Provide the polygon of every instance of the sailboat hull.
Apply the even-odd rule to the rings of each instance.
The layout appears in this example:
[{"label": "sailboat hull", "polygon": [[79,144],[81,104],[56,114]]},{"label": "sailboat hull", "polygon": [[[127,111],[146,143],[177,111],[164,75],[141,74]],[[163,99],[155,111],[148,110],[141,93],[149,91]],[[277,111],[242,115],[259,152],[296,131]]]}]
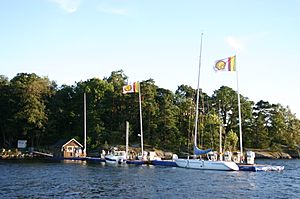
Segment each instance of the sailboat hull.
[{"label": "sailboat hull", "polygon": [[211,170],[230,171],[238,171],[239,169],[238,165],[237,164],[233,162],[219,161],[211,161],[196,159],[178,159],[175,161],[177,166],[183,168],[197,169],[202,170]]}]

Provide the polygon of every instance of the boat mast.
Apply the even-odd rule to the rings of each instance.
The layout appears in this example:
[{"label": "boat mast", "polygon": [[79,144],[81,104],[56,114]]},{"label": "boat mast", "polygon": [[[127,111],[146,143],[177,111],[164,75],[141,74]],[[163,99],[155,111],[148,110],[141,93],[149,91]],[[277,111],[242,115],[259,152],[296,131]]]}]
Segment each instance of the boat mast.
[{"label": "boat mast", "polygon": [[222,151],[222,129],[223,131],[222,126],[223,125],[221,119],[222,118],[221,115],[221,102],[219,99],[219,115],[220,119],[219,134],[219,160],[221,161],[223,160]]},{"label": "boat mast", "polygon": [[129,123],[130,122],[126,121],[126,159],[128,159],[128,152],[129,138]]},{"label": "boat mast", "polygon": [[198,123],[198,118],[199,110],[198,112],[199,104],[199,99],[200,87],[199,89],[200,81],[200,71],[201,67],[202,51],[202,43],[203,33],[201,33],[201,37],[200,50],[199,62],[198,77],[197,91],[196,108],[195,126],[194,139],[194,147],[197,146],[197,139]]},{"label": "boat mast", "polygon": [[83,153],[85,158],[86,156],[86,94],[84,91],[84,152]]}]

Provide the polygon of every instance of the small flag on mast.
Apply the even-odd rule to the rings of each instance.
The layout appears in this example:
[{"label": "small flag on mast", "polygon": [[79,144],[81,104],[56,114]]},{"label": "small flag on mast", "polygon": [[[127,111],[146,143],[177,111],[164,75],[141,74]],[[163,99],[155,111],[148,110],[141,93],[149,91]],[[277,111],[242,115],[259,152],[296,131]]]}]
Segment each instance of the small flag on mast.
[{"label": "small flag on mast", "polygon": [[215,71],[236,71],[236,56],[232,56],[224,59],[218,60],[217,60],[214,66]]},{"label": "small flag on mast", "polygon": [[133,83],[129,83],[131,84],[124,85],[122,91],[123,89],[123,94],[132,93],[138,93],[139,91],[139,82],[135,82]]}]

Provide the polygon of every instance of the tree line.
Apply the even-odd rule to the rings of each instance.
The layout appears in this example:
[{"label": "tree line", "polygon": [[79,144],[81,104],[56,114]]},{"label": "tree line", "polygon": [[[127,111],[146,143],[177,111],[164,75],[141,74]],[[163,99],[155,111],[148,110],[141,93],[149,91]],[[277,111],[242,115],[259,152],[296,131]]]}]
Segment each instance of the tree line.
[{"label": "tree line", "polygon": [[[120,70],[111,72],[110,76],[102,79],[94,78],[78,82],[73,85],[66,85],[58,86],[55,81],[50,80],[46,77],[41,77],[33,73],[19,73],[10,80],[5,75],[0,75],[0,147],[13,148],[17,146],[17,140],[27,140],[29,146],[36,147],[50,146],[61,139],[77,138],[82,144],[84,127],[83,122],[83,94],[86,93],[87,105],[87,142],[88,150],[96,150],[106,145],[117,145],[125,143],[125,122],[129,120],[130,126],[129,135],[130,144],[139,144],[140,123],[139,118],[139,101],[137,94],[122,94],[122,87],[127,84],[128,77]],[[175,92],[157,86],[152,78],[140,82],[142,99],[142,109],[144,144],[154,147],[175,152],[187,152],[192,149],[192,145],[197,91],[188,85],[180,85]],[[261,100],[255,103],[241,94],[240,98],[243,135],[243,146],[249,148],[268,148],[279,149],[286,147],[293,149],[300,145],[300,122],[288,107],[284,107],[280,104],[272,104],[267,101]],[[212,148],[219,151],[219,136],[221,131],[224,149],[236,150],[239,142],[239,130],[238,99],[236,91],[226,86],[222,86],[210,96],[201,91],[199,103],[199,145],[204,148]]]}]

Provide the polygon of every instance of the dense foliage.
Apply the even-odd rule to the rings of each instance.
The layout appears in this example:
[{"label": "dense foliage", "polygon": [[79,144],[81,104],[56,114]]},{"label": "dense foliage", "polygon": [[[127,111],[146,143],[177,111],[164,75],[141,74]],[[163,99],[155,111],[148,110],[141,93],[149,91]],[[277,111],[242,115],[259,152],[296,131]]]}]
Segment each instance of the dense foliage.
[{"label": "dense foliage", "polygon": [[[130,122],[130,144],[139,144],[140,123],[138,94],[122,94],[122,88],[127,82],[127,77],[121,70],[112,72],[110,77],[102,79],[94,78],[85,81],[81,81],[72,86],[64,85],[58,87],[55,82],[51,81],[46,77],[40,77],[35,74],[20,73],[10,80],[4,76],[0,76],[0,147],[10,148],[16,147],[18,139],[27,139],[29,146],[48,146],[63,138],[76,138],[82,142],[83,138],[83,92],[87,97],[87,118],[88,150],[98,149],[105,144],[113,145],[125,143],[125,120]],[[196,97],[196,90],[187,85],[180,85],[175,92],[156,86],[154,80],[150,79],[141,82],[143,128],[144,144],[177,152],[190,151],[194,124]],[[256,103],[241,95],[241,103],[243,138],[243,147],[254,148],[279,148],[284,147],[293,148],[300,145],[300,122],[290,110],[279,104],[272,104],[262,100]],[[223,86],[209,96],[201,91],[199,110],[200,114],[199,121],[199,144],[203,147],[210,147],[219,151],[219,136],[221,131],[223,147],[233,150],[237,149],[239,140],[239,127],[237,93],[229,87]]]}]

